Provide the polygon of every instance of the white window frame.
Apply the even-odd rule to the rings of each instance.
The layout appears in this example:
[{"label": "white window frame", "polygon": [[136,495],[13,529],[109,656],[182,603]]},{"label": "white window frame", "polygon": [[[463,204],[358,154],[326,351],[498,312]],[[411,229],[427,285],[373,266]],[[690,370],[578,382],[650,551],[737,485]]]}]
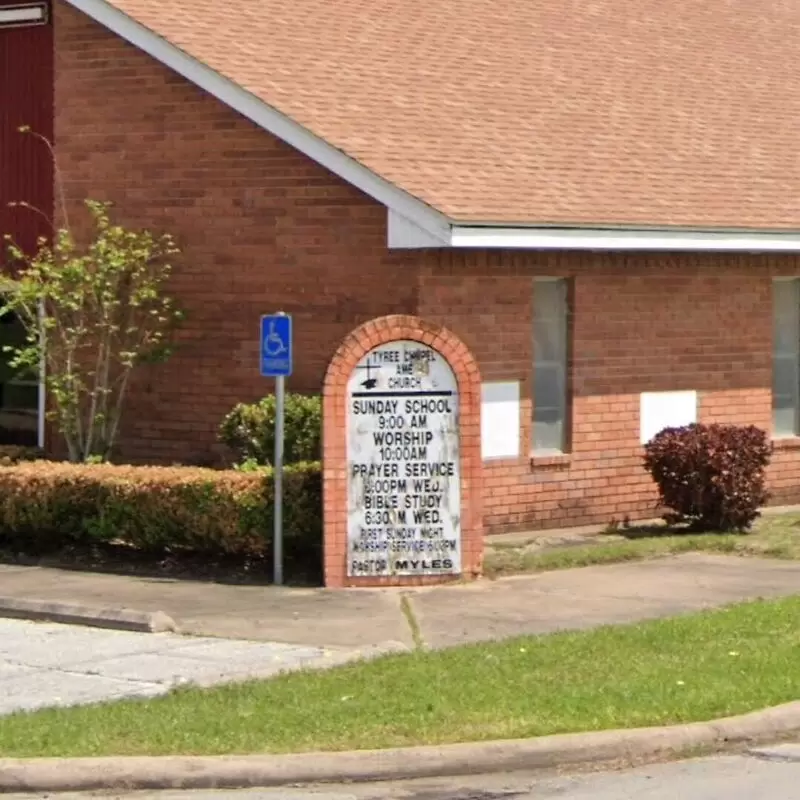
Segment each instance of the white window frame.
[{"label": "white window frame", "polygon": [[0,7],[0,29],[45,25],[48,23],[48,6],[46,2],[40,1],[41,2],[26,3],[22,2],[11,6],[6,6]]},{"label": "white window frame", "polygon": [[[532,329],[533,349],[531,397],[532,401],[530,450],[534,456],[544,456],[561,455],[569,452],[570,438],[570,412],[569,361],[571,328],[569,320],[570,310],[570,279],[555,277],[536,277],[533,282],[533,312]],[[560,432],[559,441],[551,446],[541,446],[538,442],[541,438],[538,427],[550,424],[537,417],[537,409],[560,412]],[[558,375],[559,406],[542,406],[537,395],[537,378],[541,372]],[[543,320],[549,325],[548,336],[556,352],[556,357],[540,358],[542,347],[538,346],[536,330]],[[556,303],[549,302],[554,289],[559,296]],[[548,290],[547,294],[541,291],[546,286]]]}]

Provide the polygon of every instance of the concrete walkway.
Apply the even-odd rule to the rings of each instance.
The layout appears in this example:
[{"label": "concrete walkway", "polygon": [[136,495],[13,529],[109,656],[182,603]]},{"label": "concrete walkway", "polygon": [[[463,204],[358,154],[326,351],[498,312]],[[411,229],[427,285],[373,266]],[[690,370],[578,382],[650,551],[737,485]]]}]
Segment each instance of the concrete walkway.
[{"label": "concrete walkway", "polygon": [[688,554],[650,561],[558,571],[464,585],[408,590],[331,590],[221,585],[178,580],[92,574],[34,567],[0,566],[0,594],[15,597],[127,607],[147,611],[162,611],[177,621],[182,633],[345,650],[400,644],[412,648],[415,639],[401,600],[405,597],[426,646],[445,647],[462,643],[663,617],[749,599],[800,594],[800,562],[695,554]]},{"label": "concrete walkway", "polygon": [[162,634],[157,635],[0,619],[0,715],[22,710],[29,711],[45,707],[66,706],[132,697],[154,697],[182,684],[208,685],[253,677],[269,677],[283,670],[298,669],[336,656],[319,648],[259,642],[225,641],[219,639]]}]

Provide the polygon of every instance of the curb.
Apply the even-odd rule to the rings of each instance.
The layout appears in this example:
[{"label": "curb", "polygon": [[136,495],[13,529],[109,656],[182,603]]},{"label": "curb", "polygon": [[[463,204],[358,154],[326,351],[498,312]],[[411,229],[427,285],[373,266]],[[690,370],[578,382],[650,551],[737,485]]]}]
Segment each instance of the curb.
[{"label": "curb", "polygon": [[713,721],[658,728],[646,728],[479,743],[334,753],[310,753],[268,756],[170,757],[129,757],[62,759],[0,759],[0,793],[19,792],[34,793],[109,790],[165,790],[269,787],[296,784],[370,782],[538,770],[675,754],[694,749],[779,736],[800,729],[800,700],[757,712]]},{"label": "curb", "polygon": [[149,633],[178,632],[178,627],[173,619],[161,611],[147,612],[117,607],[94,607],[76,603],[57,602],[33,599],[21,599],[0,595],[0,617],[33,620]]}]

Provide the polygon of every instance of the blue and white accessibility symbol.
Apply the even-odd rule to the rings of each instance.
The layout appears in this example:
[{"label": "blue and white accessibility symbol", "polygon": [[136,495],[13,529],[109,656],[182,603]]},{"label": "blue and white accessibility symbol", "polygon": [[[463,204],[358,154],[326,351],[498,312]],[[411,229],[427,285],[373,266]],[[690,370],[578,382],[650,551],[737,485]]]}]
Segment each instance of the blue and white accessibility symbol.
[{"label": "blue and white accessibility symbol", "polygon": [[281,314],[261,316],[261,333],[260,338],[261,348],[261,375],[265,377],[286,377],[292,374],[292,320],[289,315]]}]

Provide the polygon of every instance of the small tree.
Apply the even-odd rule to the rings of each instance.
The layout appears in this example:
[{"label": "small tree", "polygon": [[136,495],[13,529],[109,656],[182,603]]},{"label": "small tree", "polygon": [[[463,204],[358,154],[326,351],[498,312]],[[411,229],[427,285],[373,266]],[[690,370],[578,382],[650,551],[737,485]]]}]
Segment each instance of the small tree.
[{"label": "small tree", "polygon": [[89,200],[84,203],[94,225],[88,245],[79,244],[64,216],[66,227],[56,230],[51,243],[41,237],[36,253],[29,257],[6,235],[10,253],[20,267],[13,280],[9,280],[0,310],[0,314],[15,313],[26,331],[25,343],[6,346],[14,368],[41,370],[53,405],[49,415],[63,435],[71,461],[107,460],[116,441],[131,374],[136,365],[166,360],[170,352],[170,333],[182,317],[173,300],[161,293],[172,271],[168,260],[179,252],[170,235],[155,236],[147,231],[133,231],[112,223],[109,212],[110,204]]}]

